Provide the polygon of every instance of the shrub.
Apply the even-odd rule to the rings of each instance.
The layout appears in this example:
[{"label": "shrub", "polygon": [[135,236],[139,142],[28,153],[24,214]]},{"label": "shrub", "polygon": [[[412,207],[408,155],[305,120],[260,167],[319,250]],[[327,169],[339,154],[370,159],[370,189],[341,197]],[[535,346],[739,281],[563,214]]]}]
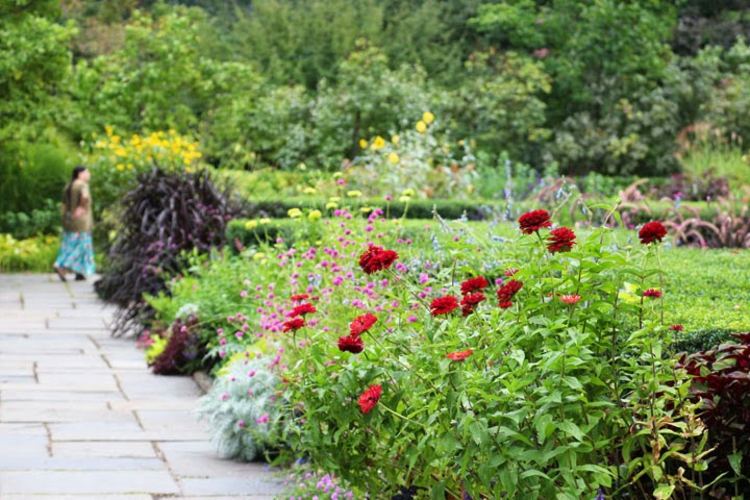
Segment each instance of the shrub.
[{"label": "shrub", "polygon": [[92,173],[92,190],[94,194],[96,211],[108,210],[117,212],[116,205],[123,195],[137,186],[139,176],[157,167],[166,172],[193,172],[200,168],[199,160],[202,156],[197,143],[173,130],[152,132],[146,135],[133,134],[128,138],[122,138],[112,127],[106,126],[104,135],[97,138],[87,159]]},{"label": "shrub", "polygon": [[[157,293],[165,289],[165,281],[179,272],[188,261],[182,252],[207,253],[213,248],[221,248],[225,241],[225,225],[236,212],[236,208],[228,201],[226,193],[218,192],[206,172],[191,174],[168,173],[158,169],[139,175],[137,187],[128,193],[123,200],[124,211],[120,220],[121,227],[109,253],[111,264],[95,287],[101,297],[120,306],[115,329],[116,334],[139,333],[140,325],[152,314],[143,295]],[[136,332],[128,332],[133,327]]]},{"label": "shrub", "polygon": [[61,223],[60,203],[54,200],[46,199],[40,207],[33,208],[28,212],[7,212],[0,215],[0,233],[8,233],[17,238],[26,238],[37,235],[52,234],[59,234]]},{"label": "shrub", "polygon": [[210,392],[200,400],[199,415],[210,424],[211,437],[222,457],[245,461],[255,460],[263,454],[272,452],[281,445],[284,425],[289,416],[283,413],[286,409],[279,399],[282,395],[278,365],[271,359],[265,357],[245,354],[244,359],[240,358],[228,364],[215,380]]}]

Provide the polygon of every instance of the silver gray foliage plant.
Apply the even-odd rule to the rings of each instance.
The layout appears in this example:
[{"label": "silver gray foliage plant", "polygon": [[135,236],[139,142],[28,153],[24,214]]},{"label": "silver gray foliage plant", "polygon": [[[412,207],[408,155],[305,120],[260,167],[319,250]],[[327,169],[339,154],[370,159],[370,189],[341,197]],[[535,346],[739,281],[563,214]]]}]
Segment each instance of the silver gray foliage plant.
[{"label": "silver gray foliage plant", "polygon": [[278,446],[283,423],[282,412],[282,401],[278,400],[278,376],[273,372],[271,358],[244,359],[234,362],[216,379],[210,392],[200,399],[198,412],[201,419],[208,422],[212,440],[222,457],[246,461],[254,461],[264,450]]}]

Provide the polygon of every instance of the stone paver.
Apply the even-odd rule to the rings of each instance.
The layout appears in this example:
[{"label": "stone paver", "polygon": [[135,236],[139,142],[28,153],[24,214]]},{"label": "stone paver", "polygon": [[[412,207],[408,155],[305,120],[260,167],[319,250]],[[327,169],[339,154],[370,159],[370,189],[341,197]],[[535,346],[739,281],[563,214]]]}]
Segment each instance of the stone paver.
[{"label": "stone paver", "polygon": [[219,498],[270,499],[282,491],[278,479],[265,464],[240,464],[217,458],[203,425],[195,420],[196,399],[202,394],[192,379],[184,377],[159,377],[149,373],[142,356],[131,339],[113,339],[107,326],[115,309],[96,300],[90,283],[61,283],[51,275],[0,275],[0,499],[51,499],[150,500],[165,498]]}]

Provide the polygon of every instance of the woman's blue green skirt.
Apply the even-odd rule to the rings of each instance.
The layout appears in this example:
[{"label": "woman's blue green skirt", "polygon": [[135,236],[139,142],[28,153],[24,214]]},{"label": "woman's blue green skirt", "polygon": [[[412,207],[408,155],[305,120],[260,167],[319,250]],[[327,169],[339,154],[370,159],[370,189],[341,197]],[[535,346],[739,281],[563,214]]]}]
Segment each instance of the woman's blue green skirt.
[{"label": "woman's blue green skirt", "polygon": [[86,276],[95,273],[95,266],[91,233],[87,232],[73,232],[63,231],[62,244],[55,261],[55,266],[61,268]]}]

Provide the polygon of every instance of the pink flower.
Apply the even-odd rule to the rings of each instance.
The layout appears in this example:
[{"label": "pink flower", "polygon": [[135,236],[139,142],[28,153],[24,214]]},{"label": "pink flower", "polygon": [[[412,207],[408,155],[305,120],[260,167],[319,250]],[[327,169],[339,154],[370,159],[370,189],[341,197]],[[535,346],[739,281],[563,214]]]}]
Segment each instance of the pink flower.
[{"label": "pink flower", "polygon": [[257,424],[265,424],[269,422],[269,415],[266,413],[264,413],[264,414],[257,418],[256,421]]},{"label": "pink flower", "polygon": [[580,295],[574,294],[570,294],[572,295],[561,295],[560,300],[564,303],[568,305],[573,305],[579,302],[581,298]]}]

